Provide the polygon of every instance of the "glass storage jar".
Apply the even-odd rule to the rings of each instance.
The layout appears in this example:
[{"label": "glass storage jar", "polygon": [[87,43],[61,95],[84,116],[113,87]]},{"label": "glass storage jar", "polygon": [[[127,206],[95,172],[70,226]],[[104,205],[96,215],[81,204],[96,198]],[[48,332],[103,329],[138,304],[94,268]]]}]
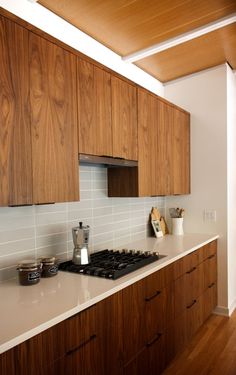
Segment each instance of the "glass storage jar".
[{"label": "glass storage jar", "polygon": [[44,277],[51,277],[57,275],[58,271],[58,263],[57,259],[53,256],[49,256],[51,257],[45,257],[40,259],[40,260],[42,264],[42,272],[41,276]]},{"label": "glass storage jar", "polygon": [[22,285],[31,285],[36,284],[40,281],[42,265],[40,261],[34,260],[25,260],[18,264],[17,271],[18,269],[19,283]]}]

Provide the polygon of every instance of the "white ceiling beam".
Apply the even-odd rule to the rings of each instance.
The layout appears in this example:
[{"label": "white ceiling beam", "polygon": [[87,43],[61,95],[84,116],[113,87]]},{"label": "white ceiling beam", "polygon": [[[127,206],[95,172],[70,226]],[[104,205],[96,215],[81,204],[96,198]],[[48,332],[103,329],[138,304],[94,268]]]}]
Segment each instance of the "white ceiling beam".
[{"label": "white ceiling beam", "polygon": [[134,62],[163,51],[196,38],[221,28],[229,25],[236,22],[236,13],[231,14],[231,15],[198,28],[191,31],[165,41],[146,48],[133,53],[122,57],[122,60],[128,62]]}]

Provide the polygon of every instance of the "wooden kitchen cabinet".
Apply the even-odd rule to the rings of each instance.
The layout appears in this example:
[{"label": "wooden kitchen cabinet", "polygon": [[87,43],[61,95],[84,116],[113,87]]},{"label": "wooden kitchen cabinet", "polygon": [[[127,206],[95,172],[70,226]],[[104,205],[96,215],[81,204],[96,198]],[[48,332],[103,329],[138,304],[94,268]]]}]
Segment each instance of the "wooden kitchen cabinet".
[{"label": "wooden kitchen cabinet", "polygon": [[173,270],[167,267],[157,272],[156,272],[123,290],[123,311],[125,312],[123,318],[123,329],[125,333],[123,340],[124,346],[124,360],[125,368],[132,373],[131,369],[136,368],[142,359],[138,358],[141,352],[146,356],[148,374],[159,373],[157,368],[163,369],[164,360],[162,355],[164,350],[165,336],[165,332],[168,326],[173,319],[174,315],[174,306],[172,285],[170,272]]},{"label": "wooden kitchen cabinet", "polygon": [[[151,93],[138,87],[138,167],[130,168],[126,171],[123,169],[108,169],[108,196],[114,196],[148,196],[186,194],[190,193],[190,117],[188,113],[163,100]],[[132,178],[133,182],[127,186],[119,181],[130,180]]]},{"label": "wooden kitchen cabinet", "polygon": [[216,262],[212,260],[216,254],[216,240],[154,273],[112,295],[98,303],[26,341],[0,356],[0,368],[3,374],[16,375],[107,375],[113,373],[117,375],[137,375],[146,373],[150,375],[159,375],[174,357],[186,344],[211,313],[216,305],[217,299]]},{"label": "wooden kitchen cabinet", "polygon": [[137,115],[137,90],[136,86],[129,83],[113,75],[111,77],[112,101],[112,126],[113,148],[113,157],[123,158],[130,160],[138,160],[138,138]]},{"label": "wooden kitchen cabinet", "polygon": [[74,201],[79,200],[78,165],[77,111],[76,100],[76,57],[71,54],[60,47],[30,32],[29,41],[30,87],[30,103],[32,138],[32,158],[33,180],[33,203],[59,202]]},{"label": "wooden kitchen cabinet", "polygon": [[145,374],[152,375],[160,375],[164,369],[165,365],[164,358],[163,354],[165,350],[164,337],[163,335],[156,335],[135,357],[124,366],[124,375],[141,375]]},{"label": "wooden kitchen cabinet", "polygon": [[70,53],[12,21],[0,16],[0,40],[1,89],[0,100],[1,104],[0,117],[0,144],[1,148],[0,163],[0,206],[12,206],[43,203],[74,201],[79,199],[78,165],[77,122],[76,91],[76,84],[74,78],[76,74],[76,57]]},{"label": "wooden kitchen cabinet", "polygon": [[104,70],[84,60],[77,58],[78,95],[78,106],[79,128],[79,153],[103,156],[112,156],[113,154],[112,140],[111,103],[111,75]]},{"label": "wooden kitchen cabinet", "polygon": [[125,312],[123,318],[123,332],[125,333],[123,338],[124,360],[124,364],[128,363],[146,344],[146,338],[145,313],[145,306],[146,286],[145,279],[131,285],[123,290],[123,311]]},{"label": "wooden kitchen cabinet", "polygon": [[129,83],[84,60],[78,58],[77,62],[78,82],[78,104],[79,126],[79,152],[81,153],[102,156],[108,156],[133,160],[138,160],[137,139],[137,99],[136,86]]},{"label": "wooden kitchen cabinet", "polygon": [[29,66],[28,62],[29,54],[28,45],[29,31],[4,17],[0,16],[0,85],[0,147],[1,151],[0,156],[0,206],[8,206],[32,204],[32,176],[31,153],[31,137],[30,112],[28,107],[29,93]]},{"label": "wooden kitchen cabinet", "polygon": [[122,291],[113,295],[98,303],[96,308],[97,310],[97,324],[98,346],[98,350],[100,361],[101,375],[107,374],[122,375],[123,373],[123,360],[124,362],[123,353],[123,331],[124,333],[123,324],[123,308]]},{"label": "wooden kitchen cabinet", "polygon": [[6,352],[2,353],[0,356],[0,374],[3,375],[7,374],[8,375],[15,375],[15,358],[14,349],[11,349]]},{"label": "wooden kitchen cabinet", "polygon": [[141,196],[150,196],[155,195],[156,189],[156,157],[156,130],[159,104],[157,100],[154,96],[146,94],[146,91],[138,89],[138,138],[139,156],[138,177],[137,181],[139,194]]},{"label": "wooden kitchen cabinet", "polygon": [[170,173],[172,177],[172,181],[171,194],[175,195],[182,194],[190,194],[190,125],[190,117],[189,113],[183,111],[172,107],[171,111],[173,112],[173,120],[172,135],[173,139],[172,144],[172,157],[171,168]]}]

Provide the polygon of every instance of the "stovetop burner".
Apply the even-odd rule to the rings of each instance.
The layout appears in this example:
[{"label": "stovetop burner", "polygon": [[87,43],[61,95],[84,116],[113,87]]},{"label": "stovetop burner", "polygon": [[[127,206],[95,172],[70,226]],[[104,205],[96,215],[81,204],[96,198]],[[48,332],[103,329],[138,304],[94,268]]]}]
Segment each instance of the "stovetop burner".
[{"label": "stovetop burner", "polygon": [[125,250],[127,249],[119,250],[109,250],[107,249],[91,254],[91,262],[87,265],[76,265],[69,261],[64,262],[59,265],[59,269],[63,271],[73,272],[76,273],[101,277],[115,280],[116,279],[164,257],[166,256],[155,252],[146,251]]}]

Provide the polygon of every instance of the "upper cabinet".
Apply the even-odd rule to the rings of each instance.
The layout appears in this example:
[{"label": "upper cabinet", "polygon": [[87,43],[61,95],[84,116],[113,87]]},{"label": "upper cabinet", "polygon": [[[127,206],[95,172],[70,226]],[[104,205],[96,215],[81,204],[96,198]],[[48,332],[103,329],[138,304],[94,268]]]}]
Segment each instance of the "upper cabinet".
[{"label": "upper cabinet", "polygon": [[7,206],[74,201],[79,200],[79,182],[78,153],[119,158],[138,161],[138,167],[108,168],[108,195],[129,197],[186,194],[190,193],[190,114],[113,72],[99,65],[59,42],[21,21],[2,12],[0,16],[0,194],[0,206]]},{"label": "upper cabinet", "polygon": [[155,96],[142,89],[138,89],[138,123],[139,139],[138,143],[139,149],[139,166],[138,170],[139,192],[139,196],[167,195],[171,193],[171,175],[172,141],[172,126],[173,118],[171,108],[160,100]]},{"label": "upper cabinet", "polygon": [[5,18],[0,16],[0,119],[0,206],[32,204],[32,178],[31,155],[31,139],[30,112],[28,107],[29,93],[29,75],[28,52],[28,44],[29,32],[25,29],[10,21]]},{"label": "upper cabinet", "polygon": [[11,21],[1,16],[0,21],[0,66],[1,70],[0,81],[0,187],[0,206],[8,206],[73,201],[79,199],[78,162],[77,112],[76,93],[76,57],[69,52],[42,38]]},{"label": "upper cabinet", "polygon": [[171,172],[172,176],[172,194],[190,194],[190,114],[181,110],[173,108],[173,145],[172,168]]},{"label": "upper cabinet", "polygon": [[115,76],[111,76],[112,98],[112,112],[113,156],[122,158],[130,160],[138,160],[137,130],[137,88],[131,84]]},{"label": "upper cabinet", "polygon": [[[109,196],[158,196],[165,195],[186,194],[190,193],[190,117],[188,113],[151,93],[144,89],[138,88],[138,139],[139,161],[138,167],[126,169],[109,169],[108,176],[108,188]],[[128,188],[123,181],[129,181],[132,175],[132,183],[128,182]]]},{"label": "upper cabinet", "polygon": [[137,90],[135,86],[82,59],[78,58],[77,63],[78,91],[78,106],[79,128],[79,153],[94,155],[115,157],[133,160],[138,160],[137,139]]},{"label": "upper cabinet", "polygon": [[37,203],[74,201],[79,199],[78,170],[78,147],[77,124],[76,81],[76,57],[63,49],[30,32],[29,46],[30,66],[30,109],[31,115],[32,149],[33,191],[33,202]]},{"label": "upper cabinet", "polygon": [[111,78],[110,74],[103,70],[88,62],[78,58],[77,63],[78,91],[78,105],[79,127],[79,152],[82,153],[101,156],[112,156],[112,135],[111,112]]}]

